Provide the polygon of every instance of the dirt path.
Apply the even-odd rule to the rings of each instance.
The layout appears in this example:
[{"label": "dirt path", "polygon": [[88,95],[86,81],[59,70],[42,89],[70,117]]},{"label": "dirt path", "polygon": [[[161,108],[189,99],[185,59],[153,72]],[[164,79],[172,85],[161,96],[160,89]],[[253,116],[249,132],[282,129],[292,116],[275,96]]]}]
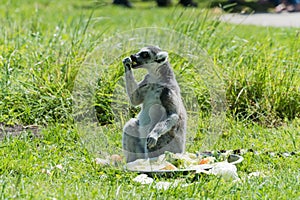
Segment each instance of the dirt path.
[{"label": "dirt path", "polygon": [[296,13],[282,13],[278,14],[266,13],[253,14],[249,15],[233,14],[226,14],[221,17],[221,21],[237,24],[241,24],[254,25],[263,26],[284,27],[300,27],[300,12]]},{"label": "dirt path", "polygon": [[7,125],[1,122],[0,123],[0,140],[7,136],[17,136],[21,134],[21,133],[25,131],[29,131],[33,134],[37,136],[38,136],[39,130],[40,132],[40,127],[35,125],[24,126],[20,125]]}]

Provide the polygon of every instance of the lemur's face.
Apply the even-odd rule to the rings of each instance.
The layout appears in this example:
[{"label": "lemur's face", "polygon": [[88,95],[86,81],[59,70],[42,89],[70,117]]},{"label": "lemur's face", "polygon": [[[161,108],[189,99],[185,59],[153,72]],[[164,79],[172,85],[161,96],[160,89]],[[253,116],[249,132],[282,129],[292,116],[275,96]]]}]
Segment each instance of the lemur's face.
[{"label": "lemur's face", "polygon": [[130,57],[132,61],[132,68],[148,68],[152,66],[158,66],[158,64],[160,65],[166,62],[167,61],[168,53],[163,51],[157,47],[151,46],[143,48],[139,51],[139,52],[130,56]]}]

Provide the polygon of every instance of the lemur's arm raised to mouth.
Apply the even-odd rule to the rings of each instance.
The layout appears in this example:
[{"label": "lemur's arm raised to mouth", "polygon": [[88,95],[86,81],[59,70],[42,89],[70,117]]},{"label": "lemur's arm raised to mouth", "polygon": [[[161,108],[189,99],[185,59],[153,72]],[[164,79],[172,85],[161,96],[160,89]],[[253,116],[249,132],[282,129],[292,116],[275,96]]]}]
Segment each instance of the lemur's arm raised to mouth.
[{"label": "lemur's arm raised to mouth", "polygon": [[138,105],[144,101],[140,98],[136,98],[136,97],[140,97],[142,95],[137,94],[138,90],[138,84],[135,79],[132,70],[132,61],[130,57],[128,57],[123,60],[123,64],[125,69],[125,73],[126,89],[127,94],[130,99],[130,102],[134,105]]},{"label": "lemur's arm raised to mouth", "polygon": [[132,71],[132,61],[130,57],[128,57],[123,60],[123,64],[125,69],[125,75],[126,87],[126,91],[132,105],[135,106],[142,104],[144,100],[146,94],[148,90],[151,85],[151,83],[149,84],[147,80],[148,75],[145,76],[144,80],[143,80],[139,83],[135,80],[134,75]]}]

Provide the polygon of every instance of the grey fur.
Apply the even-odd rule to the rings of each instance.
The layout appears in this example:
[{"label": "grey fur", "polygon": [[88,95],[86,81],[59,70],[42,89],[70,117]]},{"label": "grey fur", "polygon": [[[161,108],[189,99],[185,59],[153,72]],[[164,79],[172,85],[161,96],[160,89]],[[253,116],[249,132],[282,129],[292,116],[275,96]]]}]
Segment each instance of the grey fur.
[{"label": "grey fur", "polygon": [[[142,49],[136,54],[131,55],[123,60],[123,64],[125,69],[126,88],[131,104],[135,106],[140,105],[143,107],[137,118],[130,119],[125,125],[123,131],[123,149],[127,162],[131,162],[137,159],[157,157],[167,151],[175,153],[183,153],[185,149],[186,126],[187,116],[186,111],[181,98],[180,89],[170,64],[167,59],[169,53],[162,51],[159,47],[150,46]],[[137,83],[132,72],[132,69],[143,68],[147,69],[148,73],[140,83]]]}]

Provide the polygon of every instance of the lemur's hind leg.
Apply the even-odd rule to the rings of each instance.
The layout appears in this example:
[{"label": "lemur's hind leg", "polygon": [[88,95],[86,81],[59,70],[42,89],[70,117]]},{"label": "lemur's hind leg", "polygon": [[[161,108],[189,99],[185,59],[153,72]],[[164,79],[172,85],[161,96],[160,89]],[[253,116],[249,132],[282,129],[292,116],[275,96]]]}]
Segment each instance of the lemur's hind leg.
[{"label": "lemur's hind leg", "polygon": [[160,98],[162,103],[161,108],[162,106],[167,114],[164,119],[157,122],[147,137],[147,145],[148,149],[151,149],[155,147],[157,143],[157,141],[160,137],[168,132],[178,123],[179,119],[177,104],[179,99],[174,91],[168,88],[163,88]]},{"label": "lemur's hind leg", "polygon": [[142,146],[142,142],[140,137],[138,120],[133,118],[132,117],[125,125],[123,131],[123,135],[122,139],[123,149],[126,160],[126,162],[131,162],[137,159],[144,159],[145,157],[145,148],[143,144]]},{"label": "lemur's hind leg", "polygon": [[156,124],[152,131],[151,131],[147,137],[147,148],[151,149],[152,148],[156,145],[158,140],[161,136],[169,131],[175,126],[179,119],[179,117],[177,114],[173,114],[168,117],[168,118],[163,121],[160,122]]}]

